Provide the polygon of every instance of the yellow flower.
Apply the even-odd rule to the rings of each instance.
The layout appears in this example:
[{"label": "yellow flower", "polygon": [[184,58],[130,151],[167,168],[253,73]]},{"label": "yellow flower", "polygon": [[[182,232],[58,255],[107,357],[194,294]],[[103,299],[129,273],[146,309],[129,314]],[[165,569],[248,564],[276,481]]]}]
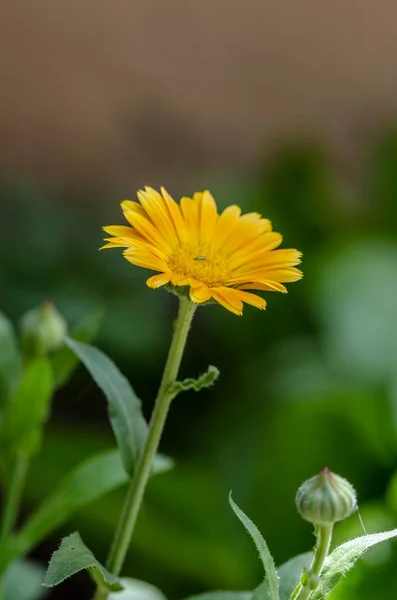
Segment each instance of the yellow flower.
[{"label": "yellow flower", "polygon": [[242,315],[243,301],[261,309],[266,309],[266,301],[259,296],[244,290],[287,291],[282,282],[292,282],[301,279],[303,273],[295,267],[300,263],[301,253],[294,249],[276,249],[282,243],[282,236],[273,230],[270,221],[257,213],[248,213],[241,216],[241,210],[236,204],[228,207],[219,215],[215,201],[209,191],[195,193],[193,198],[183,197],[179,204],[162,188],[160,193],[146,186],[145,191],[138,191],[139,202],[124,200],[121,205],[125,218],[131,226],[105,226],[104,231],[113,237],[104,239],[107,243],[104,248],[125,247],[124,257],[134,265],[159,272],[147,280],[147,285],[153,289],[169,284],[176,286],[188,286],[190,300],[195,303],[204,303],[212,299],[237,315]]}]

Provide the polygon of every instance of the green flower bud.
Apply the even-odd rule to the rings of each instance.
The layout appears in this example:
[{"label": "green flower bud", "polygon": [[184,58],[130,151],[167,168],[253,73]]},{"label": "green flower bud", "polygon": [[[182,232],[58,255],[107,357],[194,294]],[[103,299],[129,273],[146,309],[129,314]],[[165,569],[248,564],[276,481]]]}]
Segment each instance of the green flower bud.
[{"label": "green flower bud", "polygon": [[352,485],[345,479],[333,473],[326,466],[319,474],[304,482],[297,492],[296,499],[296,506],[301,516],[306,520],[316,525],[330,525],[347,518],[357,509],[357,495]]},{"label": "green flower bud", "polygon": [[67,333],[67,325],[65,320],[55,307],[51,301],[47,300],[41,305],[29,311],[23,315],[20,324],[20,339],[23,352],[28,357],[45,355],[55,350],[62,344]]}]

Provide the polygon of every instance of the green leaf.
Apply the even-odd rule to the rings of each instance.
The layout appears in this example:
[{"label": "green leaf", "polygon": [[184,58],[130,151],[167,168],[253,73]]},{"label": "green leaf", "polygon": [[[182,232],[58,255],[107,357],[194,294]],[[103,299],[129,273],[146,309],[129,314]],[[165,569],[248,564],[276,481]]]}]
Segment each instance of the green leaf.
[{"label": "green leaf", "polygon": [[129,578],[122,578],[121,582],[124,588],[123,592],[110,593],[108,600],[166,600],[164,594],[156,587],[146,582]]},{"label": "green leaf", "polygon": [[10,322],[3,313],[0,313],[0,409],[7,404],[15,389],[22,371],[21,360],[15,334],[12,326]]},{"label": "green leaf", "polygon": [[4,418],[2,436],[3,452],[22,452],[29,455],[37,451],[40,445],[42,427],[47,417],[53,390],[53,383],[51,367],[49,361],[42,357],[31,361],[27,367],[24,374],[17,387],[11,402],[7,406]]},{"label": "green leaf", "polygon": [[39,600],[49,593],[43,588],[42,583],[45,572],[45,569],[37,563],[26,560],[17,560],[7,570],[4,576],[3,585],[3,597],[7,600]]},{"label": "green leaf", "polygon": [[[79,361],[75,353],[64,344],[52,357],[51,361],[54,375],[55,386],[58,388],[65,384],[70,377],[77,366]],[[83,319],[71,332],[71,337],[75,340],[88,343],[93,339],[97,332],[101,323],[103,315],[102,311],[96,311]]]},{"label": "green leaf", "polygon": [[90,373],[94,380],[104,393],[108,401],[109,416],[123,460],[124,467],[129,475],[133,476],[136,465],[147,435],[147,425],[141,411],[141,403],[127,380],[121,373],[113,362],[103,353],[95,347],[67,338],[66,343],[82,362]]},{"label": "green leaf", "polygon": [[279,590],[280,600],[288,600],[299,582],[304,569],[308,569],[312,560],[313,554],[312,552],[308,552],[296,556],[282,565],[277,569],[280,580]]},{"label": "green leaf", "polygon": [[246,591],[214,591],[188,597],[186,600],[251,600],[252,596],[252,592]]},{"label": "green leaf", "polygon": [[206,372],[200,376],[196,379],[192,378],[188,378],[181,381],[176,381],[171,385],[170,390],[172,397],[176,396],[180,393],[184,391],[193,390],[198,392],[205,388],[212,386],[218,377],[220,372],[217,368],[213,366],[209,366]]},{"label": "green leaf", "polygon": [[45,576],[43,585],[46,587],[53,587],[61,583],[66,579],[83,570],[89,570],[94,580],[100,583],[105,588],[112,591],[118,591],[123,589],[119,578],[108,572],[97,560],[84,543],[77,531],[62,539],[59,549],[52,556]]},{"label": "green leaf", "polygon": [[174,468],[175,463],[173,459],[170,457],[160,453],[158,453],[155,457],[152,469],[152,475],[159,474],[166,472]]},{"label": "green leaf", "polygon": [[236,515],[242,523],[253,540],[258,551],[265,570],[265,582],[269,596],[269,600],[279,600],[279,580],[273,558],[263,537],[256,526],[234,502],[230,493],[229,497],[229,501],[232,508]]},{"label": "green leaf", "polygon": [[319,587],[310,595],[310,600],[322,600],[328,597],[332,590],[345,575],[349,571],[354,567],[356,563],[365,553],[369,548],[381,542],[389,540],[397,536],[397,528],[386,532],[370,534],[358,537],[340,545],[332,552],[326,560]]},{"label": "green leaf", "polygon": [[53,531],[68,520],[75,512],[112,490],[128,482],[118,450],[112,450],[92,457],[80,464],[70,472],[54,491],[28,520],[18,535],[13,545],[13,551],[19,555],[27,553]]},{"label": "green leaf", "polygon": [[[9,559],[26,554],[53,531],[67,521],[77,511],[114,489],[128,482],[128,478],[124,469],[118,450],[111,450],[91,457],[80,464],[68,474],[54,491],[29,518],[20,532],[9,547]],[[163,455],[157,455],[154,462],[152,474],[162,473],[173,467],[173,460]]]},{"label": "green leaf", "polygon": [[[211,589],[246,589],[247,573],[246,556],[241,557],[230,544],[224,544],[229,534],[231,516],[225,513],[224,491],[215,473],[210,473],[195,462],[183,461],[177,469],[151,478],[144,508],[144,518],[134,539],[135,553],[146,555],[158,564],[162,564],[176,580],[195,580],[201,591]],[[62,472],[66,474],[82,454],[87,457],[99,451],[104,442],[100,428],[87,429],[84,436],[84,428],[74,425],[72,429],[51,427],[45,437],[45,444],[38,460],[34,462],[25,495],[28,506],[37,506],[57,485]],[[59,538],[75,530],[85,531],[100,532],[102,540],[112,540],[117,515],[126,490],[122,486],[83,508],[73,517],[73,528],[65,529],[67,524],[54,533]],[[97,557],[100,561],[102,556],[98,552]],[[202,556],[206,557],[205,561],[200,560]],[[130,568],[125,574],[132,573]],[[259,561],[257,567],[261,568]]]},{"label": "green leaf", "polygon": [[[311,551],[297,556],[282,564],[277,570],[279,578],[279,590],[280,600],[289,600],[292,593],[298,584],[304,568],[308,568],[311,562],[313,554]],[[264,582],[254,590],[251,600],[270,600],[271,596],[270,596],[265,582]]]}]

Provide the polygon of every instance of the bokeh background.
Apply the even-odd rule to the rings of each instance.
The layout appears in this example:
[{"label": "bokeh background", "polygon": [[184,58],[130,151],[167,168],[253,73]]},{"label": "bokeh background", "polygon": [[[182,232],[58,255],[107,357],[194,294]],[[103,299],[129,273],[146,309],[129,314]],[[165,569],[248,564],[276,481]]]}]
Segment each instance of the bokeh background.
[{"label": "bokeh background", "polygon": [[[109,354],[131,381],[149,417],[167,351],[177,300],[166,292],[149,290],[144,283],[147,274],[124,261],[119,252],[98,253],[102,224],[122,223],[119,200],[134,197],[137,187],[163,185],[176,197],[209,187],[221,207],[234,203],[267,216],[284,236],[285,245],[303,250],[305,279],[290,286],[289,296],[267,294],[268,309],[264,314],[248,306],[241,319],[214,305],[198,311],[182,370],[184,376],[196,375],[215,363],[222,375],[213,390],[178,397],[172,409],[161,449],[176,459],[176,469],[152,479],[124,572],[157,585],[172,600],[210,589],[250,589],[261,580],[261,567],[251,543],[227,505],[228,490],[264,533],[278,564],[313,545],[312,531],[296,514],[293,497],[299,484],[325,465],[348,478],[358,489],[361,515],[368,532],[397,526],[397,105],[397,7],[394,1],[312,0],[267,0],[179,2],[175,0],[67,0],[3,0],[0,6],[0,253],[0,307],[16,324],[25,311],[50,296],[71,324],[99,308],[105,314],[95,343]],[[31,469],[22,512],[36,506],[69,469],[91,453],[115,445],[106,416],[105,400],[82,367],[55,399],[43,449]],[[371,553],[333,593],[333,600],[395,599],[397,548],[387,544]],[[77,528],[99,559],[104,559],[123,499],[122,489],[93,504],[34,551],[33,559],[45,563],[63,535]],[[64,583],[49,598],[87,598],[92,586],[84,574]],[[337,542],[362,531],[357,515],[337,529]]]}]

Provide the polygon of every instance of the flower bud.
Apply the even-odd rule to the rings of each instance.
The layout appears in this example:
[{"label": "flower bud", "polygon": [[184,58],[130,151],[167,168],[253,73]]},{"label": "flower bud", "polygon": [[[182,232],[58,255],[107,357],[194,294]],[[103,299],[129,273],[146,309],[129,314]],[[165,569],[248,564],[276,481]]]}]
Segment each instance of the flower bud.
[{"label": "flower bud", "polygon": [[296,506],[301,516],[306,520],[316,525],[330,525],[347,518],[357,509],[357,495],[352,485],[345,479],[331,472],[325,466],[319,474],[304,482],[299,489],[296,496]]},{"label": "flower bud", "polygon": [[67,325],[65,320],[55,307],[51,301],[47,300],[41,305],[29,311],[23,315],[20,325],[20,334],[21,344],[24,354],[29,357],[45,355],[57,349],[62,343],[67,333]]}]

